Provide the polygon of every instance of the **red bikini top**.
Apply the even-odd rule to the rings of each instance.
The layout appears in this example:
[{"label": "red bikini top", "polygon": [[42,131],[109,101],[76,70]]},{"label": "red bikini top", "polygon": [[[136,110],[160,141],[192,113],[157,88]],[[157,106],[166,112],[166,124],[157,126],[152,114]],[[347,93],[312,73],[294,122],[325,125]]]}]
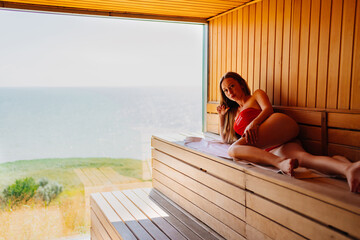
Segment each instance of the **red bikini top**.
[{"label": "red bikini top", "polygon": [[260,114],[262,110],[260,109],[251,108],[247,108],[243,110],[239,113],[239,114],[235,120],[234,127],[235,132],[241,136],[243,135],[245,130],[248,125],[249,124]]}]

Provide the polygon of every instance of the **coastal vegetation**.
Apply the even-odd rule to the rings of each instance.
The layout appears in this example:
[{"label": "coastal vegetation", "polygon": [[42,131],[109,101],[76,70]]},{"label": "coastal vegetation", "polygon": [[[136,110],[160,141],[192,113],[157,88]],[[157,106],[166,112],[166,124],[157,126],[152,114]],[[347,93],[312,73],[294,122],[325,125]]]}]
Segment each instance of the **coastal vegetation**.
[{"label": "coastal vegetation", "polygon": [[0,164],[0,185],[1,197],[0,222],[5,223],[0,225],[0,239],[50,239],[73,235],[89,234],[89,220],[86,213],[84,194],[84,187],[73,169],[84,168],[91,168],[110,167],[123,176],[141,179],[142,175],[142,161],[131,159],[97,158],[58,158],[56,159],[47,159],[29,160],[10,162]]}]

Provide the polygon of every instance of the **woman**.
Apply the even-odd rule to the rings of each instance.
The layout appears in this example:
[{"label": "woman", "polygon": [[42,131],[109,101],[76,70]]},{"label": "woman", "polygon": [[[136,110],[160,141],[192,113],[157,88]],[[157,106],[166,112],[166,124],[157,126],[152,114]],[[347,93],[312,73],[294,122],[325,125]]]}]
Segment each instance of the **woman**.
[{"label": "woman", "polygon": [[340,156],[316,156],[306,152],[302,147],[300,142],[295,139],[299,132],[299,128],[296,122],[291,118],[284,114],[278,113],[273,113],[273,108],[265,92],[261,90],[256,90],[252,96],[246,82],[239,74],[232,72],[228,72],[222,78],[220,82],[221,99],[220,104],[217,108],[220,120],[220,134],[224,142],[232,144],[229,149],[228,154],[236,160],[240,159],[250,161],[255,163],[275,166],[287,174],[292,175],[294,169],[300,166],[314,169],[325,174],[334,175],[346,176],[351,192],[360,192],[360,162],[353,163],[344,157]]}]

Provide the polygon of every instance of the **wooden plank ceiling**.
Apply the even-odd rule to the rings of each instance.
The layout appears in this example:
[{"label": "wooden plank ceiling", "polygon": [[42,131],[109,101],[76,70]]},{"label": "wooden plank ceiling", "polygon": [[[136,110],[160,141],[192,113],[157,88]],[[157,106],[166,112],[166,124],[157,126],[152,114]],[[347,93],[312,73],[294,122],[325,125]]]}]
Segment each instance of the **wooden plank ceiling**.
[{"label": "wooden plank ceiling", "polygon": [[206,22],[208,19],[249,3],[259,1],[257,0],[13,0],[7,1],[0,0],[0,8],[24,9],[29,10],[35,10],[57,12],[64,12],[89,14],[115,16],[134,17],[154,19],[174,20],[200,22]]}]

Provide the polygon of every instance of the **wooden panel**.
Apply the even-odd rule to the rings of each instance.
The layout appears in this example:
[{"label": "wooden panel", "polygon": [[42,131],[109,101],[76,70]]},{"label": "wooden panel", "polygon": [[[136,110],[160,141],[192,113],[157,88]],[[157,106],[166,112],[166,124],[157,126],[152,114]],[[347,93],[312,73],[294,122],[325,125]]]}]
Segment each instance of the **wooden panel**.
[{"label": "wooden panel", "polygon": [[243,9],[242,16],[243,25],[242,34],[242,59],[242,67],[241,76],[246,80],[248,80],[248,64],[249,44],[249,9],[248,7]]},{"label": "wooden panel", "polygon": [[328,125],[329,127],[342,128],[349,129],[360,130],[360,114],[354,114],[336,113],[328,113]]},{"label": "wooden panel", "polygon": [[271,238],[267,236],[263,233],[259,231],[251,226],[247,224],[246,227],[246,239],[249,240],[271,240]]},{"label": "wooden panel", "polygon": [[260,79],[261,55],[261,31],[262,27],[261,23],[262,11],[262,5],[260,4],[256,4],[256,11],[255,28],[254,57],[254,85],[253,89],[254,91],[260,88]]},{"label": "wooden panel", "polygon": [[321,112],[309,111],[294,110],[288,109],[275,108],[275,111],[284,113],[292,118],[299,123],[306,124],[321,126]]},{"label": "wooden panel", "polygon": [[353,162],[360,161],[360,149],[358,148],[349,147],[344,145],[333,144],[329,144],[328,147],[328,152],[330,156],[336,155],[340,155],[344,156]]},{"label": "wooden panel", "polygon": [[[178,194],[155,179],[154,182],[154,187],[162,193],[164,194],[177,204],[193,215],[200,220],[205,223],[221,235],[228,239],[245,239],[243,236],[234,231],[230,228],[197,206],[187,199],[183,197],[183,194]],[[243,231],[245,231],[245,222],[244,227]]]},{"label": "wooden panel", "polygon": [[239,9],[237,12],[238,16],[237,24],[238,28],[237,35],[238,36],[237,41],[237,51],[235,51],[237,55],[237,65],[236,69],[238,73],[241,73],[242,71],[242,57],[243,43],[242,38],[243,40],[243,9]]},{"label": "wooden panel", "polygon": [[299,125],[300,129],[300,131],[299,135],[300,139],[307,139],[312,140],[321,141],[321,129],[320,127],[316,127],[304,125]]},{"label": "wooden panel", "polygon": [[[179,172],[154,159],[153,162],[153,168],[164,175],[165,175],[178,183],[185,186],[189,189],[207,199],[211,202],[222,208],[230,213],[243,220],[245,220],[245,208],[244,206],[212,189],[203,184],[192,179],[181,173],[184,171]],[[241,188],[237,191],[243,191]]]},{"label": "wooden panel", "polygon": [[260,88],[265,91],[266,91],[267,87],[267,66],[268,66],[267,62],[268,58],[267,59],[268,49],[268,28],[269,8],[269,0],[263,0],[262,3],[262,27],[261,48],[261,65],[260,84]]},{"label": "wooden panel", "polygon": [[323,155],[322,144],[321,146],[321,141],[305,140],[301,140],[303,146],[306,151],[314,155]]},{"label": "wooden panel", "polygon": [[227,56],[226,48],[227,50],[227,24],[228,26],[227,20],[227,16],[225,15],[219,18],[221,29],[221,35],[220,33],[221,41],[221,76],[225,74],[227,70],[226,62]]},{"label": "wooden panel", "polygon": [[251,5],[249,8],[249,32],[248,61],[248,75],[247,79],[249,87],[251,92],[254,92],[254,50],[255,40],[254,42],[255,36],[255,5]]},{"label": "wooden panel", "polygon": [[284,20],[283,27],[283,43],[282,48],[283,46],[282,67],[282,75],[281,80],[282,78],[281,87],[281,105],[287,106],[288,104],[289,86],[289,79],[290,57],[290,49],[291,43],[290,45],[291,35],[291,14],[292,2],[294,1],[284,1],[284,17],[283,22]]},{"label": "wooden panel", "polygon": [[104,227],[101,223],[99,219],[95,213],[94,210],[91,210],[91,228],[92,232],[91,237],[96,239],[111,240],[111,239],[108,233]]},{"label": "wooden panel", "polygon": [[[3,7],[26,9],[32,7],[36,9],[37,8],[43,7],[45,11],[60,11],[68,9],[81,9],[95,12],[91,14],[96,14],[96,12],[104,12],[109,15],[113,15],[117,13],[129,13],[141,15],[153,16],[156,20],[156,16],[163,16],[165,20],[167,15],[172,20],[178,19],[179,20],[191,21],[193,16],[194,20],[205,22],[205,19],[216,16],[231,9],[235,9],[242,6],[245,3],[252,2],[249,0],[215,1],[205,1],[201,0],[189,1],[183,0],[167,1],[157,0],[143,1],[121,0],[113,1],[115,0],[105,1],[96,0],[78,1],[68,1],[62,0],[58,1],[40,0],[16,0],[12,1],[2,1],[0,2]],[[49,9],[45,8],[47,5]]]},{"label": "wooden panel", "polygon": [[207,114],[207,131],[210,132],[218,134],[220,133],[219,126],[219,118],[217,114]]},{"label": "wooden panel", "polygon": [[289,91],[289,105],[292,106],[297,106],[298,83],[299,65],[299,54],[300,42],[301,10],[301,1],[294,1],[294,5],[292,11],[292,17],[291,40],[291,47],[290,64],[290,68]]},{"label": "wooden panel", "polygon": [[[246,185],[248,189],[265,198],[294,211],[300,213],[326,225],[329,225],[346,232],[353,236],[360,238],[360,229],[358,225],[360,221],[360,216],[356,213],[345,210],[340,207],[333,205],[304,194],[291,190],[252,176],[246,174]],[[341,194],[341,190],[338,190],[332,187],[337,194]],[[342,193],[347,193],[349,189],[342,189]],[[341,221],[338,219],[344,219]],[[315,184],[317,184],[315,179]]]},{"label": "wooden panel", "polygon": [[329,54],[328,84],[327,103],[327,108],[337,108],[338,94],[337,96],[338,86],[339,67],[340,49],[341,34],[342,4],[342,0],[334,0],[332,5],[331,22]]},{"label": "wooden panel", "polygon": [[226,29],[227,27],[226,45],[226,70],[225,72],[231,71],[232,69],[232,54],[231,54],[233,50],[232,41],[232,34],[233,22],[232,13],[230,13],[226,15],[227,19],[227,24]]},{"label": "wooden panel", "polygon": [[300,33],[300,39],[299,62],[299,67],[298,90],[298,99],[297,106],[302,107],[306,107],[307,93],[307,88],[308,66],[308,58],[309,38],[310,24],[310,20],[311,0],[301,0],[301,10]]},{"label": "wooden panel", "polygon": [[203,171],[193,167],[166,154],[156,150],[153,150],[152,155],[153,153],[153,158],[165,164],[178,171],[182,172],[186,172],[186,175],[207,186],[213,189],[218,189],[219,193],[223,194],[228,197],[244,205],[245,205],[245,192],[237,187],[233,185],[219,179]]},{"label": "wooden panel", "polygon": [[211,202],[204,196],[200,195],[196,192],[191,191],[186,187],[180,184],[163,174],[155,170],[153,172],[153,178],[157,181],[161,183],[171,189],[178,194],[185,198],[189,200],[194,204],[215,218],[241,235],[245,235],[245,222],[236,217],[232,214],[222,209],[222,208]]},{"label": "wooden panel", "polygon": [[276,32],[275,37],[276,35],[275,46],[275,56],[274,77],[274,99],[273,103],[276,105],[280,105],[281,99],[281,84],[282,78],[281,80],[282,72],[282,58],[283,32],[284,6],[284,2],[283,0],[279,0],[277,1],[276,18]]},{"label": "wooden panel", "polygon": [[[198,151],[197,154],[192,153],[190,149],[183,149],[161,141],[153,138],[151,146],[176,158],[180,159],[185,162],[211,174],[219,178],[229,182],[244,189],[244,173],[239,169],[243,169],[241,166],[234,164],[230,161],[214,157],[210,158],[205,157],[205,155],[200,155]],[[224,163],[220,163],[221,160]],[[224,165],[228,162],[228,165]]]},{"label": "wooden panel", "polygon": [[[285,240],[291,239],[294,240],[306,239],[283,226],[255,212],[248,208],[246,210],[246,220],[247,224],[253,227],[270,238],[270,239]],[[251,237],[250,239],[257,239],[259,238],[255,238]],[[247,229],[246,228],[248,234],[248,227]]]},{"label": "wooden panel", "polygon": [[334,143],[352,146],[360,148],[360,132],[356,131],[352,131],[336,129],[328,129],[328,139],[329,143]]},{"label": "wooden panel", "polygon": [[343,1],[343,14],[341,36],[341,44],[340,63],[339,82],[339,86],[338,109],[349,109],[350,105],[350,89],[351,83],[352,59],[353,47],[354,29],[356,1]]},{"label": "wooden panel", "polygon": [[238,21],[238,13],[237,11],[233,11],[232,14],[232,20],[231,18],[232,24],[232,30],[231,28],[232,36],[232,50],[230,54],[232,57],[232,59],[231,70],[235,72],[237,71],[237,56],[236,52],[237,50],[237,41],[238,35],[237,37],[238,25],[237,27]]},{"label": "wooden panel", "polygon": [[312,239],[352,239],[345,236],[312,220],[306,218],[301,215],[291,211],[265,199],[255,195],[251,193],[247,193],[246,196],[247,202],[247,206],[251,209],[272,220],[280,224],[285,226],[290,229],[307,238]]},{"label": "wooden panel", "polygon": [[310,22],[311,26],[310,28],[309,43],[309,55],[308,62],[307,97],[306,106],[314,108],[316,105],[317,78],[318,58],[319,31],[320,17],[320,8],[321,0],[313,0],[311,3],[311,18]]},{"label": "wooden panel", "polygon": [[222,67],[222,38],[223,30],[221,24],[221,18],[219,18],[215,20],[217,23],[217,33],[218,31],[217,40],[217,47],[216,45],[217,51],[217,57],[216,61],[217,69],[217,75],[215,78],[215,84],[213,87],[215,94],[216,100],[220,100],[220,96],[219,87],[220,79],[223,75],[224,73]]},{"label": "wooden panel", "polygon": [[274,67],[275,61],[274,63],[275,49],[275,40],[276,8],[276,0],[269,0],[269,7],[268,38],[268,48],[267,59],[268,57],[267,64],[267,84],[266,91],[269,98],[270,102],[273,102],[274,84]]},{"label": "wooden panel", "polygon": [[360,109],[360,94],[358,94],[360,91],[360,5],[358,1],[357,2],[356,15],[355,24],[354,43],[353,56],[352,71],[352,75],[351,96],[351,104],[350,108],[353,109]]},{"label": "wooden panel", "polygon": [[[252,91],[259,88],[266,91],[272,103],[277,105],[319,108],[344,109],[360,109],[359,98],[356,93],[360,91],[359,64],[360,33],[357,27],[360,23],[358,11],[359,5],[356,0],[335,0],[331,1],[319,0],[294,0],[290,1],[278,0],[264,0],[253,5],[237,10],[238,15],[237,22],[238,33],[237,50],[232,43],[229,59],[234,59],[235,54],[237,61],[237,71],[247,80]],[[221,31],[233,26],[234,17],[228,17],[226,25],[222,26],[218,33],[222,35]],[[222,58],[212,59],[214,67],[219,67],[222,63]],[[217,87],[210,84],[209,89]]]},{"label": "wooden panel", "polygon": [[317,92],[316,107],[324,108],[326,107],[327,91],[328,66],[329,56],[329,41],[330,31],[331,9],[331,1],[324,1],[322,0],[321,3],[320,26],[319,39],[319,50],[318,73],[318,85]]}]

